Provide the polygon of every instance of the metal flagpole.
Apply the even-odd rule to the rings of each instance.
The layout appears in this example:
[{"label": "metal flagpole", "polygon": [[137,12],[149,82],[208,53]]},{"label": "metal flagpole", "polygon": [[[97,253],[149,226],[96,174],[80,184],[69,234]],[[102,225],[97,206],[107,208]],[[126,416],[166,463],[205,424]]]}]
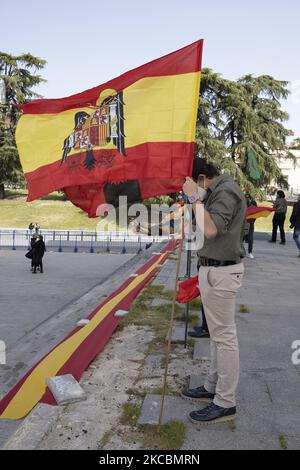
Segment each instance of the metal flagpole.
[{"label": "metal flagpole", "polygon": [[[191,235],[192,229],[192,224],[193,212],[191,206],[186,204],[185,219],[186,227],[187,227],[186,231],[188,235],[186,235],[186,243],[185,243],[187,255],[186,264],[186,274],[185,278],[190,280],[191,276],[191,258],[192,260],[191,245],[193,239]],[[185,305],[185,331],[184,348],[187,348],[188,331],[189,317],[189,301]],[[187,197],[185,196],[186,203],[188,203]]]},{"label": "metal flagpole", "polygon": [[[191,277],[191,250],[189,244],[190,244],[192,240],[190,239],[186,239],[187,252],[186,269],[186,279],[190,279]],[[186,350],[187,346],[188,333],[189,315],[189,303],[188,301],[185,305],[185,332],[184,347]]]}]

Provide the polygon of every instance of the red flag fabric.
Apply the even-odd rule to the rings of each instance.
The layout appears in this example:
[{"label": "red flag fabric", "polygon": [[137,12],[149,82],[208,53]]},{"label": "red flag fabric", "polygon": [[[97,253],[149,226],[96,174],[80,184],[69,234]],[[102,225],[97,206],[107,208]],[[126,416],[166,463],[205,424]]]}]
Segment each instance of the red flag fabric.
[{"label": "red flag fabric", "polygon": [[196,276],[180,283],[177,295],[177,300],[178,302],[183,304],[191,302],[194,299],[200,296],[200,291],[198,283],[198,275]]}]

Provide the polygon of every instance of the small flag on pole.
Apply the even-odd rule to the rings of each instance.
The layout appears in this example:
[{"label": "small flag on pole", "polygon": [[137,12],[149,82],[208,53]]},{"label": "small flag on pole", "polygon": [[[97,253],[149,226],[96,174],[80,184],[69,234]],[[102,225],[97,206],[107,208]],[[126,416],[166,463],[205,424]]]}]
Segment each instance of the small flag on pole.
[{"label": "small flag on pole", "polygon": [[252,148],[250,147],[248,150],[248,157],[247,164],[249,176],[254,180],[258,181],[260,179],[261,175],[260,168],[257,159],[256,155]]}]

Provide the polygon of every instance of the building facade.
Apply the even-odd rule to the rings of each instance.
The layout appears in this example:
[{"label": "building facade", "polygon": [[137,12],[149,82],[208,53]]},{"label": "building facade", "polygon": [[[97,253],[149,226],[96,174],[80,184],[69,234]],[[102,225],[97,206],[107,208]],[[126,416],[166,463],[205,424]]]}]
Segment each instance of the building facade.
[{"label": "building facade", "polygon": [[289,192],[290,196],[297,196],[300,192],[300,150],[291,150],[291,152],[296,158],[296,162],[291,161],[293,160],[285,159],[280,161],[279,166],[281,169],[283,175],[289,186]]}]

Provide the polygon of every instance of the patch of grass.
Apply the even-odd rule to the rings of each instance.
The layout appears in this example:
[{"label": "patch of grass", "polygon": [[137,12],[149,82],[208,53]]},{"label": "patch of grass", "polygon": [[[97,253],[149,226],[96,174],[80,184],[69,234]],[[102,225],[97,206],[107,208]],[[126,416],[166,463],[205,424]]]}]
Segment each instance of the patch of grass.
[{"label": "patch of grass", "polygon": [[[167,384],[166,385],[165,395],[168,396],[174,396],[178,397],[181,396],[181,390],[178,390],[173,388]],[[157,395],[162,395],[163,391],[163,387],[156,387],[151,389],[146,393],[149,393]]]},{"label": "patch of grass", "polygon": [[121,331],[125,328],[130,324],[141,325],[141,322],[143,322],[146,320],[144,315],[145,313],[145,309],[146,307],[144,303],[139,301],[139,299],[137,299],[133,304],[130,309],[129,312],[124,319],[120,324],[118,327],[118,330]]},{"label": "patch of grass", "polygon": [[192,353],[194,350],[195,346],[195,342],[196,342],[194,338],[189,338],[187,342],[188,345]]},{"label": "patch of grass", "polygon": [[[165,305],[155,307],[151,307],[149,304],[152,300],[163,295],[163,286],[159,286],[147,285],[143,290],[134,303],[125,319],[119,324],[119,329],[123,329],[130,324],[142,326],[148,325],[153,327],[155,333],[156,341],[163,339],[167,333],[168,323],[170,318],[171,306]],[[181,308],[176,305],[175,304],[175,314],[182,314]]]},{"label": "patch of grass", "polygon": [[202,302],[201,302],[200,298],[195,298],[197,299],[192,300],[189,305],[190,305],[190,309],[195,310],[200,310],[202,306]]},{"label": "patch of grass", "polygon": [[284,438],[286,437],[282,435],[280,436],[279,437],[279,443],[282,450],[288,450],[288,442],[286,438]]},{"label": "patch of grass", "polygon": [[[163,387],[146,387],[142,389],[138,388],[131,388],[126,391],[127,394],[135,397],[144,399],[147,394],[148,394],[162,395],[163,389]],[[181,394],[180,390],[175,389],[170,386],[166,383],[166,390],[165,392],[166,396],[181,396]]]},{"label": "patch of grass", "polygon": [[173,299],[173,291],[165,291],[161,293],[163,294],[162,295],[164,299],[172,301]]},{"label": "patch of grass", "polygon": [[78,208],[72,205],[70,201],[66,201],[60,193],[54,193],[32,202],[26,202],[26,194],[16,193],[18,197],[14,197],[9,192],[9,197],[0,201],[1,223],[2,227],[27,228],[30,222],[38,222],[42,229],[71,229],[88,230],[92,231],[96,230],[99,218],[93,219],[89,219],[86,213],[82,211]]},{"label": "patch of grass", "polygon": [[140,415],[140,406],[133,404],[129,402],[127,402],[122,404],[122,415],[120,419],[120,423],[124,425],[131,425],[129,426],[135,425]]},{"label": "patch of grass", "polygon": [[181,449],[186,435],[186,427],[184,423],[180,421],[172,421],[161,426],[159,433],[156,425],[145,425],[141,426],[141,439],[144,450],[150,449],[169,450],[174,450]]},{"label": "patch of grass", "polygon": [[237,422],[233,421],[228,423],[228,427],[232,432],[236,431],[237,427],[236,428],[236,423]]},{"label": "patch of grass", "polygon": [[164,286],[160,285],[148,285],[144,290],[140,296],[141,300],[146,301],[155,299],[160,298],[166,300],[172,301],[173,299],[173,291],[166,291],[164,290]]},{"label": "patch of grass", "polygon": [[250,313],[250,311],[247,305],[243,304],[240,304],[239,311],[241,313]]},{"label": "patch of grass", "polygon": [[38,222],[42,229],[81,230],[96,231],[101,218],[88,218],[87,214],[66,199],[64,193],[54,192],[30,203],[26,202],[27,190],[9,190],[6,192],[7,196],[4,200],[0,200],[1,226],[9,228],[27,228],[30,222]]},{"label": "patch of grass", "polygon": [[[168,304],[170,305],[163,305],[155,307],[150,307],[152,311],[153,308],[159,312],[165,312],[167,309],[167,311],[170,315],[171,312],[172,304]],[[174,317],[176,320],[176,315],[182,315],[182,308],[176,304],[175,303],[175,310],[174,308],[175,317]]]},{"label": "patch of grass", "polygon": [[[179,314],[175,315],[175,320],[177,320],[185,322],[186,320],[185,312],[184,312],[182,308],[179,307],[180,311]],[[189,316],[189,323],[193,324],[191,325],[193,326],[197,325],[199,321],[199,319],[198,315],[194,314],[190,315]]]},{"label": "patch of grass", "polygon": [[190,320],[190,324],[194,327],[198,325],[199,321],[199,319],[198,315],[190,315],[189,320]]},{"label": "patch of grass", "polygon": [[99,449],[103,448],[106,444],[107,445],[114,433],[115,432],[111,429],[112,430],[107,431],[102,438],[99,447]]},{"label": "patch of grass", "polygon": [[164,287],[160,285],[157,285],[147,284],[138,298],[140,301],[144,302],[152,300],[158,297],[159,298],[163,296]]},{"label": "patch of grass", "polygon": [[136,397],[138,397],[144,399],[147,394],[150,392],[144,389],[132,388],[130,388],[126,390],[126,392],[128,395],[132,395]]}]

